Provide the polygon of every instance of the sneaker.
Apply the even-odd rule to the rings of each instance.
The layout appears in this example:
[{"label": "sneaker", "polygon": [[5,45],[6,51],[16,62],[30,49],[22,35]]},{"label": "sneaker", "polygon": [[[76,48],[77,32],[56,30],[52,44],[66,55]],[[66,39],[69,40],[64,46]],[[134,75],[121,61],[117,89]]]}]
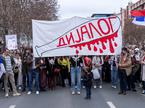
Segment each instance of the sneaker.
[{"label": "sneaker", "polygon": [[36,91],[36,94],[39,95],[39,91]]},{"label": "sneaker", "polygon": [[144,91],[143,89],[142,94],[145,94],[145,90]]},{"label": "sneaker", "polygon": [[72,91],[72,95],[76,94],[74,93],[76,92]]},{"label": "sneaker", "polygon": [[101,89],[102,87],[100,84],[99,88]]},{"label": "sneaker", "polygon": [[89,96],[88,98],[90,101],[91,97],[91,96]]},{"label": "sneaker", "polygon": [[91,96],[88,96],[87,98],[87,96],[83,99],[90,100],[91,98]]},{"label": "sneaker", "polygon": [[79,96],[81,94],[79,90],[77,93]]},{"label": "sneaker", "polygon": [[130,87],[129,89],[128,87],[127,91],[131,91]]},{"label": "sneaker", "polygon": [[127,93],[125,92],[123,92],[123,95],[127,95]]},{"label": "sneaker", "polygon": [[13,96],[20,96],[22,94],[18,93],[14,93]]},{"label": "sneaker", "polygon": [[31,91],[30,91],[26,94],[30,95],[31,93]]},{"label": "sneaker", "polygon": [[84,99],[88,100],[90,98],[86,97]]},{"label": "sneaker", "polygon": [[95,85],[94,88],[95,89],[98,87]]},{"label": "sneaker", "polygon": [[22,92],[26,92],[26,89],[22,89]]},{"label": "sneaker", "polygon": [[124,93],[121,91],[118,93],[120,95]]},{"label": "sneaker", "polygon": [[20,90],[23,88],[21,87],[17,88]]},{"label": "sneaker", "polygon": [[134,92],[137,92],[137,90],[135,89],[131,90]]},{"label": "sneaker", "polygon": [[5,97],[8,97],[9,96],[8,92],[6,95],[5,93]]},{"label": "sneaker", "polygon": [[116,89],[117,87],[116,86],[112,86],[112,88]]},{"label": "sneaker", "polygon": [[139,88],[142,88],[143,86],[140,82],[139,84]]}]

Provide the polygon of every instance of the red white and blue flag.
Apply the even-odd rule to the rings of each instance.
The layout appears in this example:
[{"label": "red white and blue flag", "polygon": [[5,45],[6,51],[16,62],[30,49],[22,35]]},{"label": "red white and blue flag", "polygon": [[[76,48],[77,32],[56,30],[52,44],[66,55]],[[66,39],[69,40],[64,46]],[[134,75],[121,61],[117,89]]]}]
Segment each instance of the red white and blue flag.
[{"label": "red white and blue flag", "polygon": [[131,11],[131,16],[134,18],[132,22],[133,23],[137,25],[140,25],[145,26],[145,10],[133,10],[135,11]]}]

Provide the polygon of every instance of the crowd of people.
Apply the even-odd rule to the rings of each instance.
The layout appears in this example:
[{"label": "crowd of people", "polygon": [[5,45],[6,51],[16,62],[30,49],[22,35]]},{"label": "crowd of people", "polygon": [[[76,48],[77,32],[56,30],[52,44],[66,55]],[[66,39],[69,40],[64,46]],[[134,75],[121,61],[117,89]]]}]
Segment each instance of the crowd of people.
[{"label": "crowd of people", "polygon": [[[32,93],[34,88],[37,95],[42,91],[51,90],[55,90],[57,86],[70,87],[72,95],[78,94],[79,96],[81,93],[81,88],[86,88],[86,95],[85,99],[91,99],[91,88],[103,88],[103,81],[107,82],[111,82],[112,88],[116,89],[120,85],[120,89],[119,94],[126,95],[127,91],[132,91],[137,92],[136,85],[138,84],[142,85],[143,94],[145,94],[145,48],[140,49],[136,47],[124,47],[120,55],[110,55],[104,56],[100,55],[92,56],[72,56],[66,57],[68,56],[58,57],[36,58],[33,57],[33,52],[32,48],[22,48],[16,51],[9,51],[7,48],[4,52],[0,57],[0,71],[4,71],[4,73],[0,79],[0,89],[5,91],[5,95],[7,98],[12,90],[14,96],[20,96],[21,94],[17,92],[25,92],[29,95]],[[33,83],[35,80],[35,84]]]}]

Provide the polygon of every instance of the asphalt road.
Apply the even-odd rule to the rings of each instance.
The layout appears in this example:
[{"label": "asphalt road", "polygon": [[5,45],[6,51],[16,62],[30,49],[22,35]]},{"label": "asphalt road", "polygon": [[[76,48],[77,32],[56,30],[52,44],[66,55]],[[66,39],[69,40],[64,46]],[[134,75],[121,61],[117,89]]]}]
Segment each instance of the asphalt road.
[{"label": "asphalt road", "polygon": [[28,95],[25,93],[21,94],[23,95],[18,97],[14,97],[10,96],[9,98],[4,98],[4,94],[2,93],[1,92],[0,99],[0,108],[145,108],[145,95],[142,95],[140,90],[136,93],[130,91],[126,96],[122,95],[118,95],[118,89],[113,89],[110,84],[104,84],[103,88],[101,89],[97,88],[92,90],[92,99],[90,100],[86,100],[84,99],[85,95],[85,91],[86,90],[82,89],[81,95],[71,95],[70,89],[68,88],[57,88],[56,90],[52,91],[41,92],[38,96],[34,93],[30,95]]}]

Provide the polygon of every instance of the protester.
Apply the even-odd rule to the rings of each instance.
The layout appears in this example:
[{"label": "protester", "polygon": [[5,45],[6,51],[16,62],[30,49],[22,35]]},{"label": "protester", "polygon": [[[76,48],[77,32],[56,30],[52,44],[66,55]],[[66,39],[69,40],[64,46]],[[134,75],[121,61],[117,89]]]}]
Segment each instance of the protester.
[{"label": "protester", "polygon": [[24,49],[22,52],[22,91],[25,92],[27,88],[28,85],[29,87],[29,83],[28,70],[30,65],[29,62],[30,57],[31,59],[31,54],[29,50],[28,49]]},{"label": "protester", "polygon": [[40,59],[38,58],[34,58],[30,59],[30,63],[29,61],[31,67],[30,68],[30,69],[28,73],[29,77],[29,87],[28,88],[29,90],[27,94],[30,95],[32,93],[33,79],[35,79],[35,84],[36,94],[38,95],[40,90],[39,83],[39,79],[40,65]]},{"label": "protester", "polygon": [[142,73],[141,71],[142,75],[143,87],[143,92],[141,93],[145,94],[145,47],[144,50],[143,55],[141,59],[141,63],[142,67],[141,66],[142,70],[141,68]]},{"label": "protester", "polygon": [[134,78],[136,82],[141,83],[141,66],[140,62],[141,58],[141,53],[139,48],[135,48],[134,50],[134,54],[135,62],[134,69],[137,71],[135,72],[134,70],[135,73],[134,77],[136,78]]},{"label": "protester", "polygon": [[81,67],[83,63],[82,58],[78,56],[74,56],[70,58],[71,68],[71,72],[70,70],[71,74],[71,85],[72,95],[73,95],[77,92],[78,95],[80,95],[81,85]]},{"label": "protester", "polygon": [[128,77],[130,77],[128,83],[128,90],[132,90],[132,91],[136,92],[136,88],[135,83],[136,83],[139,78],[140,80],[140,72],[141,74],[140,66],[141,68],[140,63],[140,53],[138,48],[135,48],[135,50],[133,50],[132,56],[131,60],[132,58],[132,72],[130,76]]},{"label": "protester", "polygon": [[62,87],[66,87],[66,85],[68,82],[68,71],[69,63],[69,59],[65,57],[60,57],[58,60],[58,62],[61,67],[61,75],[62,83]]},{"label": "protester", "polygon": [[3,60],[1,55],[0,57],[0,91],[4,86],[4,75],[6,71],[4,65]]},{"label": "protester", "polygon": [[61,65],[59,65],[58,61],[58,57],[55,57],[54,64],[54,76],[55,82],[55,86],[57,85],[61,86],[59,85],[63,85],[61,83]]},{"label": "protester", "polygon": [[[101,75],[99,71],[100,66],[100,62],[99,59],[101,59],[97,56],[93,56],[92,63],[92,68],[93,78],[93,82],[94,88],[96,88],[99,81],[100,83],[102,80],[100,75]],[[100,84],[99,86],[101,86]]]},{"label": "protester", "polygon": [[102,76],[104,81],[108,83],[112,82],[111,81],[111,65],[109,64],[110,56],[111,55],[106,55],[108,56],[104,56],[104,63],[102,67],[103,67],[102,70]]},{"label": "protester", "polygon": [[39,86],[40,84],[40,90],[42,91],[46,91],[47,83],[47,67],[46,62],[47,58],[41,58],[40,63],[40,81]]},{"label": "protester", "polygon": [[66,56],[64,57],[67,61],[67,79],[68,79],[66,83],[68,85],[71,87],[71,81],[70,68],[70,62],[69,57]]},{"label": "protester", "polygon": [[17,53],[14,59],[15,64],[14,69],[14,73],[18,75],[17,76],[15,79],[16,83],[17,86],[18,84],[19,89],[21,89],[22,83],[22,61],[19,54]]},{"label": "protester", "polygon": [[[26,91],[28,86],[28,94],[32,94],[33,79],[35,79],[36,93],[37,94],[39,94],[40,90],[45,91],[47,90],[47,86],[53,90],[57,84],[58,85],[67,86],[67,84],[71,85],[71,90],[72,94],[76,94],[74,93],[80,94],[81,88],[81,74],[86,90],[86,99],[90,99],[91,97],[91,88],[93,84],[95,89],[97,86],[102,89],[102,80],[105,79],[105,81],[109,82],[109,78],[111,78],[113,88],[116,88],[118,83],[118,78],[119,76],[120,84],[120,90],[119,94],[121,94],[126,95],[126,91],[129,90],[135,91],[137,90],[135,86],[138,81],[140,80],[140,76],[141,76],[143,83],[142,82],[143,88],[143,92],[141,93],[145,94],[144,65],[145,59],[145,52],[143,49],[143,54],[141,55],[139,48],[130,49],[130,52],[128,48],[123,48],[119,59],[118,61],[118,56],[105,56],[104,55],[105,59],[103,59],[103,56],[87,56],[83,57],[79,56],[73,56],[69,58],[67,57],[60,57],[38,58],[33,58],[33,56],[32,49],[28,48],[27,48],[20,51],[11,51],[11,54],[7,49],[5,52],[2,58],[2,60],[0,60],[0,64],[3,63],[6,71],[2,76],[1,81],[2,82],[4,82],[5,94],[6,97],[10,96],[9,95],[9,88],[12,88],[13,92],[13,96],[17,96],[21,95],[17,92],[17,84],[19,86],[18,87],[22,87],[22,92]],[[103,72],[105,77],[102,77]],[[5,81],[2,81],[3,77]],[[141,71],[140,68],[140,64],[141,66]],[[110,75],[111,72],[111,77]],[[14,78],[15,75],[15,80]]]},{"label": "protester", "polygon": [[21,94],[17,92],[16,86],[15,83],[14,75],[13,70],[14,61],[13,56],[12,58],[9,54],[9,52],[6,48],[6,50],[3,57],[4,59],[4,65],[6,69],[6,72],[4,77],[4,81],[5,93],[5,97],[8,97],[9,95],[8,85],[8,81],[9,79],[12,86],[13,92],[13,96],[20,96]]},{"label": "protester", "polygon": [[48,88],[52,90],[55,88],[55,84],[54,71],[54,65],[55,61],[53,57],[49,57],[46,62],[47,69],[48,71],[48,75],[47,73],[48,77]]},{"label": "protester", "polygon": [[128,49],[124,47],[122,50],[120,58],[119,66],[118,64],[119,68],[118,70],[119,72],[120,86],[120,90],[119,94],[121,94],[126,95],[127,85],[127,76],[131,74],[131,71],[132,67],[131,69],[132,62],[131,64],[131,59]]},{"label": "protester", "polygon": [[[102,72],[103,58],[100,56],[94,56],[92,61],[93,69],[94,67],[95,66],[99,72],[100,76],[99,80],[99,88],[102,88],[102,80],[103,82],[102,77]],[[97,83],[98,81],[96,79],[95,83]],[[96,88],[96,85],[94,85],[94,88]]]},{"label": "protester", "polygon": [[85,67],[84,81],[86,90],[86,95],[85,99],[91,99],[91,90],[93,77],[93,73],[91,72],[92,68],[91,64]]},{"label": "protester", "polygon": [[117,64],[118,66],[117,61],[117,56],[113,56],[110,58],[111,70],[111,76],[112,88],[116,88],[115,89],[117,88],[118,80],[118,69]]}]

